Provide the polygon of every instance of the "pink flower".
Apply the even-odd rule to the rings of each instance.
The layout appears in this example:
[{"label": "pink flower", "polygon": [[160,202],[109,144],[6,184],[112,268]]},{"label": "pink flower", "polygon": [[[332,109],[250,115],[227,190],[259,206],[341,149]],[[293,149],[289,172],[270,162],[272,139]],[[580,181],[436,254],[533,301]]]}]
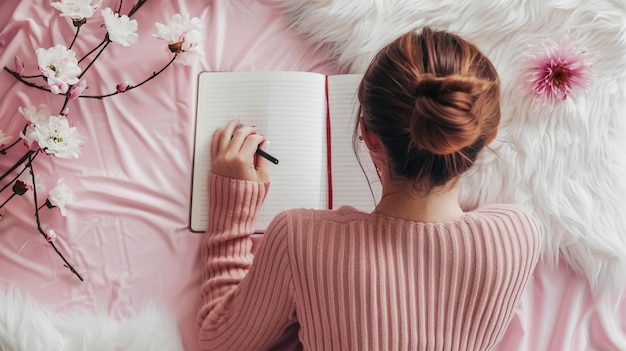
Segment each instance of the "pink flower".
[{"label": "pink flower", "polygon": [[84,92],[87,87],[87,85],[86,80],[82,79],[78,84],[72,86],[70,90],[69,99],[73,100],[79,97]]},{"label": "pink flower", "polygon": [[587,91],[590,82],[592,66],[590,58],[584,49],[570,44],[570,40],[564,39],[559,42],[549,42],[530,47],[529,62],[530,66],[526,74],[533,97],[537,101],[553,105],[569,98],[574,100]]}]

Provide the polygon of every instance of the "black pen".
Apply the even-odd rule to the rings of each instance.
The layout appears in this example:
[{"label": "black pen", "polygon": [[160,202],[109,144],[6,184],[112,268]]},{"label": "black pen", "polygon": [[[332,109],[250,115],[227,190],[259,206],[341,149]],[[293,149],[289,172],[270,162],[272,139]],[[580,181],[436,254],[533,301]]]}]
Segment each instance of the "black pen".
[{"label": "black pen", "polygon": [[260,148],[257,148],[256,153],[258,155],[266,159],[275,164],[279,164],[279,160],[269,154]]}]

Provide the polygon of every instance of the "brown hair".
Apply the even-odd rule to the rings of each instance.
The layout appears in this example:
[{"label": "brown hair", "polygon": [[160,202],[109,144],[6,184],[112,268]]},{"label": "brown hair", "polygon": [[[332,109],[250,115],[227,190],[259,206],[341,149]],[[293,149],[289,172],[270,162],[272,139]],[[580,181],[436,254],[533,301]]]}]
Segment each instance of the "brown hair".
[{"label": "brown hair", "polygon": [[499,80],[496,70],[489,60],[477,47],[456,35],[424,28],[420,34],[410,32],[400,37],[379,51],[366,71],[358,89],[358,98],[360,103],[358,123],[362,123],[364,128],[379,137],[390,159],[389,166],[392,175],[412,180],[428,189],[445,184],[461,175],[473,165],[479,152],[496,132],[500,120],[499,91]]}]

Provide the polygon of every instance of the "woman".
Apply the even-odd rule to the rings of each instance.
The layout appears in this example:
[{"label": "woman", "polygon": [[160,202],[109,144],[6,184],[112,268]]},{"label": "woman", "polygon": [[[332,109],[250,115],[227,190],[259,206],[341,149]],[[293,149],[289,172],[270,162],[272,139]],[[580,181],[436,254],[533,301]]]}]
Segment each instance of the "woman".
[{"label": "woman", "polygon": [[299,209],[282,213],[273,220],[252,263],[251,240],[254,218],[268,190],[269,180],[264,161],[255,156],[255,149],[265,141],[252,127],[240,127],[236,119],[215,133],[212,142],[212,173],[210,177],[210,226],[202,248],[205,272],[201,293],[202,305],[199,314],[199,342],[205,350],[265,350],[273,347],[299,327],[297,338],[305,350],[489,350],[501,337],[538,258],[538,231],[531,217],[514,205],[490,205],[465,213],[458,203],[459,177],[473,166],[479,152],[495,138],[500,118],[498,75],[490,61],[473,45],[455,35],[425,28],[420,34],[409,32],[379,51],[365,73],[357,92],[361,106],[356,128],[378,169],[383,193],[373,213],[364,213],[348,206],[332,211]]}]

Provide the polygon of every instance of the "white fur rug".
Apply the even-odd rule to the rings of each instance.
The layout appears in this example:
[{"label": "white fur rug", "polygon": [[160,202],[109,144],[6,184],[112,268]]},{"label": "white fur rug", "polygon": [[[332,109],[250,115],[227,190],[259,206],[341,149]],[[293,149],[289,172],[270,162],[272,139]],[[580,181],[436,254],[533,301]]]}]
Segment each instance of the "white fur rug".
[{"label": "white fur rug", "polygon": [[[491,202],[517,202],[531,211],[538,220],[544,235],[543,256],[554,263],[559,254],[596,289],[613,286],[626,287],[626,215],[622,213],[626,207],[626,1],[620,0],[383,0],[264,0],[286,12],[292,27],[315,42],[327,47],[331,56],[351,72],[363,72],[376,51],[394,38],[412,29],[427,25],[457,33],[477,44],[493,61],[501,76],[503,119],[497,142],[491,145],[495,153],[484,152],[475,170],[464,179],[463,204],[468,208]],[[530,46],[545,40],[559,41],[566,36],[573,37],[577,46],[585,48],[592,59],[594,77],[587,95],[575,100],[569,99],[553,107],[534,105],[523,89],[524,85],[522,74],[528,64],[526,56],[534,53]]]},{"label": "white fur rug", "polygon": [[175,319],[152,305],[147,306],[137,314],[123,321],[116,320],[105,314],[63,315],[49,312],[32,299],[13,288],[0,292],[0,351],[123,351],[179,351],[183,350]]}]

